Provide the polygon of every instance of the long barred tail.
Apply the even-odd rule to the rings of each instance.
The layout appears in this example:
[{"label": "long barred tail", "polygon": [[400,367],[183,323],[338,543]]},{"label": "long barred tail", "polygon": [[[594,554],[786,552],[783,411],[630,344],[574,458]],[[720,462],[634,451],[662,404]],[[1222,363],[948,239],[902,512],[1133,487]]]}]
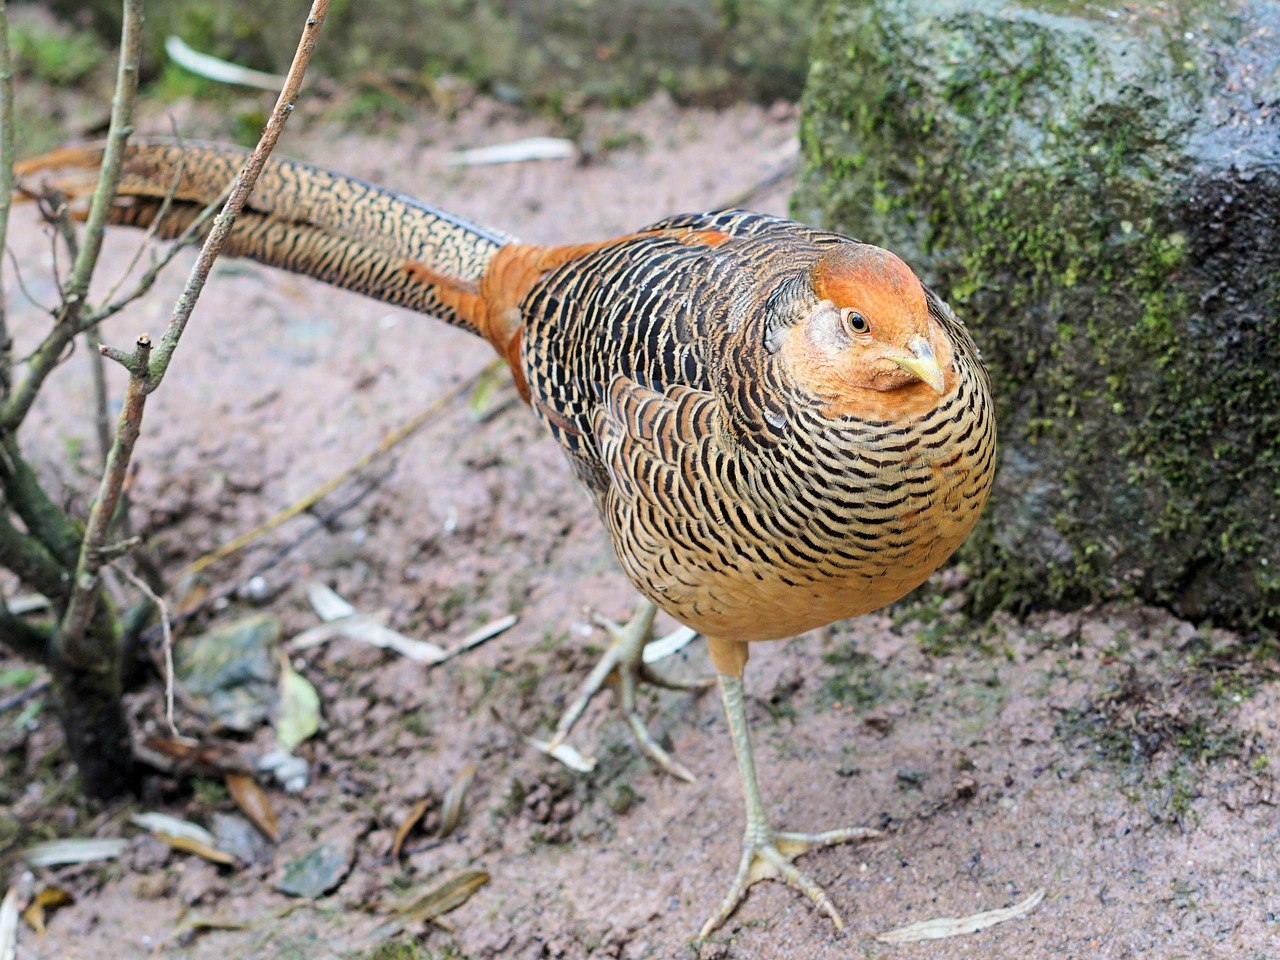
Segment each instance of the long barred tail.
[{"label": "long barred tail", "polygon": [[[346,176],[291,160],[270,160],[229,239],[225,254],[250,258],[268,265],[301,274],[392,304],[431,315],[480,334],[484,325],[483,306],[474,293],[496,252],[514,242],[508,235],[471,224],[404,195]],[[174,239],[231,184],[248,154],[238,147],[143,139],[128,146],[118,200],[111,212],[111,223],[146,228],[154,223],[166,196],[173,195],[170,208],[156,229],[161,238]],[[103,149],[101,144],[63,149],[16,165],[20,177],[47,170],[63,171],[50,183],[74,201],[91,195]]]}]

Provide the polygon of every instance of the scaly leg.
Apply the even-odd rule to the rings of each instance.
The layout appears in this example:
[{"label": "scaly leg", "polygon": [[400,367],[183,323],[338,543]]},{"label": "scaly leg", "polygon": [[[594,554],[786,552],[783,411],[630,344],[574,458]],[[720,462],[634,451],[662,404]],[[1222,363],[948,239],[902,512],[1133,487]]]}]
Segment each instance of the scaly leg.
[{"label": "scaly leg", "polygon": [[[746,808],[746,823],[741,860],[733,882],[717,913],[706,922],[699,933],[699,939],[705,939],[731,916],[752,884],[764,879],[777,878],[807,895],[842,930],[843,920],[823,889],[792,864],[795,857],[815,847],[875,838],[881,835],[880,831],[869,828],[837,829],[815,834],[775,831],[768,822],[758,787],[744,704],[744,689],[741,675],[721,671],[718,678],[741,778]],[[740,665],[746,665],[744,653]]]},{"label": "scaly leg", "polygon": [[689,782],[696,781],[694,775],[653,739],[636,709],[636,688],[642,683],[675,690],[698,690],[709,686],[710,681],[682,681],[664,676],[650,666],[653,656],[646,656],[646,646],[660,657],[674,652],[695,635],[686,630],[650,644],[657,607],[645,599],[625,626],[596,615],[593,619],[613,638],[611,644],[584,683],[577,697],[563,715],[551,740],[538,748],[551,755],[565,741],[592,698],[608,684],[616,689],[620,709],[642,750],[660,767],[679,779]]}]

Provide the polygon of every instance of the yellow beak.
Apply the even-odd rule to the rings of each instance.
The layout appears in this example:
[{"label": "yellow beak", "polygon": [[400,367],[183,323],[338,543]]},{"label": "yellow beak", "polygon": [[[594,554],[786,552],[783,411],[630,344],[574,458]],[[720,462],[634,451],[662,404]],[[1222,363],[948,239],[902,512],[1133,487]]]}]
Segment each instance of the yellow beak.
[{"label": "yellow beak", "polygon": [[944,392],[944,378],[930,343],[922,335],[916,335],[907,344],[911,356],[895,357],[892,360],[927,384],[939,394]]}]

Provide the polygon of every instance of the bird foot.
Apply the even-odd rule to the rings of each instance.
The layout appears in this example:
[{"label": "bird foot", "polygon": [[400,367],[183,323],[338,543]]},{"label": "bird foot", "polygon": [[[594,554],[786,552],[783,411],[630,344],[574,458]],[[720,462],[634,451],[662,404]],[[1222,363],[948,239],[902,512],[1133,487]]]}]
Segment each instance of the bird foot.
[{"label": "bird foot", "polygon": [[796,857],[816,847],[877,838],[882,832],[871,828],[850,828],[833,830],[815,834],[775,831],[766,824],[748,827],[743,844],[743,851],[737,873],[717,913],[704,924],[698,938],[705,939],[731,916],[754,883],[767,879],[780,879],[788,885],[801,891],[823,912],[831,918],[837,929],[843,929],[843,919],[823,889],[791,863]]},{"label": "bird foot", "polygon": [[656,607],[645,600],[626,624],[621,625],[596,614],[592,619],[610,635],[612,642],[583,685],[577,697],[563,715],[551,740],[538,746],[548,755],[555,756],[558,748],[565,744],[572,729],[590,701],[606,686],[612,686],[617,693],[619,706],[642,751],[670,775],[687,782],[695,782],[696,777],[653,739],[636,709],[636,688],[643,683],[674,690],[703,690],[716,681],[683,681],[668,677],[653,669],[652,663],[679,650],[696,636],[696,632],[683,628],[651,643]]}]

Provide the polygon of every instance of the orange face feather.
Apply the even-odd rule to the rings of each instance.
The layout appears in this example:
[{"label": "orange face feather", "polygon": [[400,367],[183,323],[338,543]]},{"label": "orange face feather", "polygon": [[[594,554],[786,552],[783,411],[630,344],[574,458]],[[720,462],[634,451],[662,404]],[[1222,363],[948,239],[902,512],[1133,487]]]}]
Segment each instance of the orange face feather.
[{"label": "orange face feather", "polygon": [[781,359],[802,389],[825,402],[824,412],[831,418],[853,413],[863,418],[890,420],[925,412],[954,387],[953,346],[937,322],[930,316],[923,287],[909,267],[892,253],[870,245],[850,243],[819,259],[810,270],[810,281],[821,303],[791,331],[782,348]]}]

